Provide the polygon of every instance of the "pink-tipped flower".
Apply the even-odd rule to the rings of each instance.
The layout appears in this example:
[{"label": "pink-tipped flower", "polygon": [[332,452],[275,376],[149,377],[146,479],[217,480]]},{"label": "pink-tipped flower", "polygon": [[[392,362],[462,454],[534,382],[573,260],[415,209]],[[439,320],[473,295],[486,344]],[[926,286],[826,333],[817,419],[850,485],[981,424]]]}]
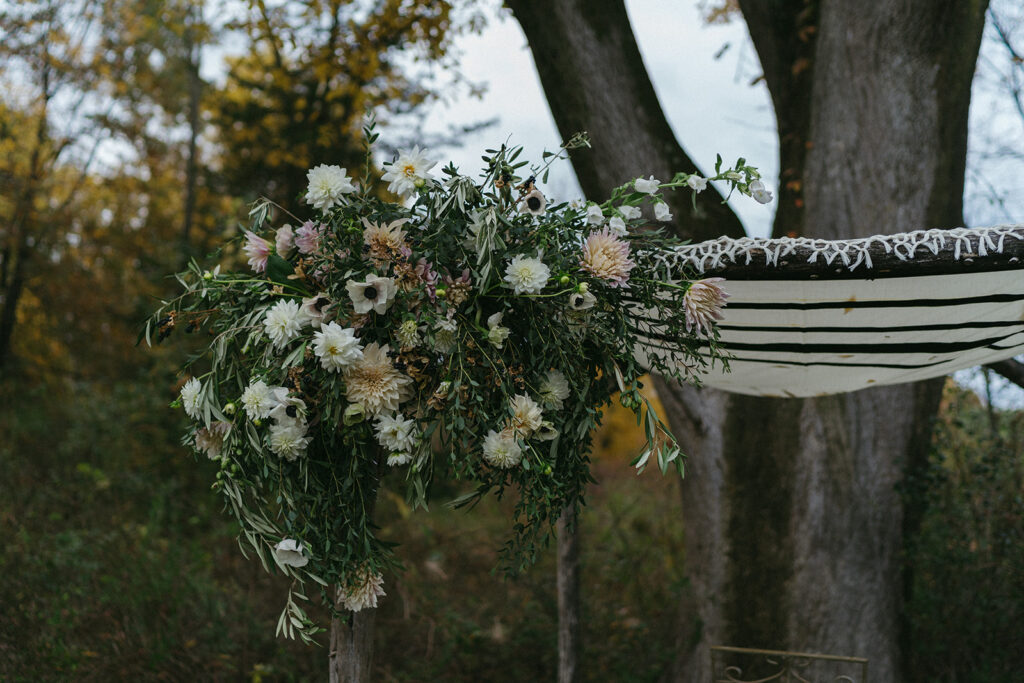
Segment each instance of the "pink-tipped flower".
[{"label": "pink-tipped flower", "polygon": [[692,332],[696,328],[697,333],[710,334],[715,321],[722,319],[722,309],[726,304],[726,300],[729,296],[718,283],[723,282],[723,278],[716,277],[699,280],[693,283],[684,295],[684,304],[687,332]]},{"label": "pink-tipped flower", "polygon": [[289,225],[285,225],[276,231],[275,238],[275,246],[277,254],[283,258],[289,258],[295,247],[294,238],[294,229]]},{"label": "pink-tipped flower", "polygon": [[433,303],[436,299],[436,286],[439,280],[439,276],[437,272],[432,269],[432,264],[424,258],[421,257],[418,261],[414,271],[417,276],[425,285],[428,296]]},{"label": "pink-tipped flower", "polygon": [[300,253],[308,255],[318,250],[324,226],[315,224],[310,221],[306,221],[296,232],[294,238],[294,243]]},{"label": "pink-tipped flower", "polygon": [[246,237],[246,242],[243,248],[248,260],[248,264],[252,267],[255,272],[260,273],[265,272],[268,258],[272,250],[271,244],[265,239],[250,231],[245,231]]},{"label": "pink-tipped flower", "polygon": [[607,280],[611,287],[628,287],[628,281],[631,269],[636,265],[630,258],[630,251],[629,244],[615,235],[609,228],[605,227],[601,231],[591,234],[586,240],[583,246],[583,253],[580,263],[582,268],[596,277]]}]

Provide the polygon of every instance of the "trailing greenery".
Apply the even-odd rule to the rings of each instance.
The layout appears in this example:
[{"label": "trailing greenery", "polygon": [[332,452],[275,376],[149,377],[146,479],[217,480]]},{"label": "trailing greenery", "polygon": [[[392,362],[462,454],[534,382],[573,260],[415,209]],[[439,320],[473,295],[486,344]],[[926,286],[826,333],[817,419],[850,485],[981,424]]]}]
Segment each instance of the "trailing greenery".
[{"label": "trailing greenery", "polygon": [[[196,263],[177,278],[186,292],[161,306],[144,329],[147,342],[180,329],[209,332],[210,346],[190,359],[181,403],[193,421],[184,441],[222,464],[215,484],[242,527],[242,547],[297,580],[344,587],[340,601],[349,611],[377,605],[384,571],[398,566],[390,545],[375,532],[372,511],[381,485],[397,485],[413,508],[427,505],[432,481],[451,478],[476,482],[476,490],[453,504],[469,505],[485,494],[515,492],[516,506],[504,563],[514,571],[535,561],[563,507],[579,505],[590,476],[588,455],[592,431],[614,392],[644,427],[648,445],[636,463],[642,469],[653,456],[663,471],[674,465],[682,473],[684,460],[671,434],[640,391],[639,377],[650,369],[666,377],[698,383],[697,370],[720,360],[714,324],[725,298],[714,279],[693,283],[665,271],[656,257],[680,243],[642,215],[642,205],[662,221],[668,218],[660,191],[677,188],[702,189],[708,180],[683,173],[667,183],[639,178],[619,188],[605,204],[549,204],[537,185],[565,151],[587,144],[580,136],[525,174],[520,148],[488,149],[478,182],[447,166],[440,180],[429,174],[433,164],[420,149],[404,152],[383,170],[384,192],[368,159],[376,135],[372,121],[365,130],[367,161],[359,187],[337,166],[311,169],[305,201],[315,208],[313,219],[267,231],[276,206],[265,200],[254,205],[244,247],[254,274],[204,270]],[[279,622],[279,631],[308,638],[317,629],[294,598],[306,599],[296,590]],[[758,173],[742,161],[726,170],[719,160],[716,178],[757,197]],[[646,368],[634,354],[637,348],[647,348]]]}]

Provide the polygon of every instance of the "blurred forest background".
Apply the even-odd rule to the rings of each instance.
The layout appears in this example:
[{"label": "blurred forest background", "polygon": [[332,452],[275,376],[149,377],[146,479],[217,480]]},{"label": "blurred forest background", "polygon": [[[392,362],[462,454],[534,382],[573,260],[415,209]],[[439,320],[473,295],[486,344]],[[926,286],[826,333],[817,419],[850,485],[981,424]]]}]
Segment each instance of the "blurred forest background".
[{"label": "blurred forest background", "polygon": [[[0,3],[0,534],[0,680],[322,680],[327,651],[273,638],[285,585],[239,554],[234,529],[210,489],[218,468],[179,444],[185,417],[168,408],[183,380],[174,370],[198,343],[180,334],[154,350],[135,345],[142,319],[176,284],[166,276],[238,234],[249,204],[261,194],[296,209],[307,169],[317,163],[362,164],[359,127],[370,111],[396,130],[408,130],[445,89],[477,87],[461,80],[453,40],[481,26],[495,6],[410,0],[198,3],[184,0],[35,0]],[[951,381],[946,388],[928,475],[907,481],[905,495],[927,506],[921,531],[906,547],[910,668],[924,681],[1007,681],[1020,671],[1024,609],[1024,412],[1013,406],[1001,410]],[[490,500],[470,516],[441,507],[412,515],[400,499],[384,498],[380,513],[384,536],[402,544],[408,571],[387,581],[389,594],[378,617],[375,665],[378,680],[526,680],[554,678],[557,627],[553,552],[526,575],[507,580],[493,571],[506,524],[506,505]],[[611,413],[595,453],[598,479],[582,524],[585,680],[657,680],[672,655],[680,592],[685,588],[678,485],[651,472],[638,479],[627,464],[640,440],[624,414]],[[218,81],[201,77],[202,63],[226,44],[234,46]],[[1023,68],[999,82],[1020,109]],[[1019,16],[995,35],[1024,46]],[[230,248],[208,263],[245,264]]]}]

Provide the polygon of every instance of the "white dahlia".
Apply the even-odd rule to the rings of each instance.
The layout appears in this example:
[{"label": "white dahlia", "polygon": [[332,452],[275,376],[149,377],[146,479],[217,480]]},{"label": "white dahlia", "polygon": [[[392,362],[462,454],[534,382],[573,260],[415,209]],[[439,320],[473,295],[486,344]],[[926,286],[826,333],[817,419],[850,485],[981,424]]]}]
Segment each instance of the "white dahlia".
[{"label": "white dahlia", "polygon": [[310,439],[305,436],[306,428],[304,424],[296,420],[294,420],[270,426],[269,445],[274,453],[292,462],[304,454]]},{"label": "white dahlia", "polygon": [[262,419],[268,417],[271,411],[276,407],[277,403],[273,396],[273,392],[271,387],[261,380],[250,383],[241,396],[241,401],[250,419]]},{"label": "white dahlia", "polygon": [[414,420],[406,419],[399,412],[391,416],[383,415],[377,418],[375,430],[379,444],[392,451],[399,452],[410,452],[414,448],[416,437],[416,424]]},{"label": "white dahlia", "polygon": [[199,419],[201,415],[200,395],[202,390],[202,385],[199,379],[192,377],[183,386],[180,391],[180,395],[183,407],[187,415],[194,419]]},{"label": "white dahlia", "polygon": [[299,336],[301,328],[308,320],[302,313],[300,304],[292,299],[279,301],[267,311],[264,321],[264,328],[272,343],[275,348],[282,347]]},{"label": "white dahlia", "polygon": [[317,209],[324,211],[342,203],[344,194],[355,192],[356,190],[348,176],[347,170],[335,165],[320,165],[307,172],[308,186],[305,201]]},{"label": "white dahlia", "polygon": [[388,357],[389,347],[371,343],[364,348],[362,358],[345,369],[345,379],[347,387],[347,398],[352,402],[362,404],[367,415],[377,416],[387,412],[396,412],[400,403],[408,398],[408,387],[412,379],[398,371],[392,364]]},{"label": "white dahlia", "polygon": [[538,393],[544,406],[560,410],[563,406],[563,401],[569,396],[570,392],[569,386],[564,374],[560,370],[553,369],[548,371],[544,379],[540,384]]},{"label": "white dahlia", "polygon": [[506,431],[497,432],[490,430],[483,443],[483,459],[492,466],[507,469],[518,465],[522,458],[522,451],[515,438],[510,432]]},{"label": "white dahlia", "polygon": [[542,262],[540,258],[529,257],[521,254],[514,257],[506,268],[504,279],[513,290],[514,294],[537,294],[541,292],[549,279],[550,273],[549,267]]},{"label": "white dahlia", "polygon": [[331,322],[322,326],[320,331],[314,334],[313,352],[320,360],[322,367],[330,372],[338,372],[362,358],[363,354],[362,347],[352,328],[343,328],[335,322]]},{"label": "white dahlia", "polygon": [[426,155],[428,151],[415,147],[410,151],[400,151],[398,158],[391,164],[386,166],[387,170],[381,179],[388,182],[388,190],[404,197],[411,195],[428,179],[432,178],[429,172],[437,162],[430,160]]}]

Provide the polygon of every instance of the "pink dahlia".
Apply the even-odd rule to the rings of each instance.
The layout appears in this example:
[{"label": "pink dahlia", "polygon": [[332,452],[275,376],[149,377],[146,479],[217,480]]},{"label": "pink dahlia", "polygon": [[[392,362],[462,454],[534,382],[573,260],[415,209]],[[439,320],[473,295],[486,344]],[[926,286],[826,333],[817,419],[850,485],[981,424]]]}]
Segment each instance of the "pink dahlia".
[{"label": "pink dahlia", "polygon": [[307,221],[295,232],[294,243],[300,254],[311,254],[318,250],[324,226],[315,224],[311,221]]},{"label": "pink dahlia", "polygon": [[694,281],[684,296],[684,304],[687,332],[692,331],[695,327],[698,334],[702,332],[706,334],[710,333],[715,320],[722,319],[722,309],[726,304],[725,299],[729,296],[718,283],[723,282],[723,278],[715,277]]},{"label": "pink dahlia", "polygon": [[591,234],[586,240],[583,246],[583,255],[580,262],[581,267],[596,277],[609,281],[609,285],[613,287],[628,287],[627,283],[631,269],[636,265],[629,257],[629,244],[615,235],[609,228],[605,227],[601,231]]},{"label": "pink dahlia", "polygon": [[250,231],[245,231],[246,237],[246,242],[242,248],[247,257],[249,264],[255,272],[260,273],[265,272],[268,258],[272,250],[271,244],[265,239]]}]

